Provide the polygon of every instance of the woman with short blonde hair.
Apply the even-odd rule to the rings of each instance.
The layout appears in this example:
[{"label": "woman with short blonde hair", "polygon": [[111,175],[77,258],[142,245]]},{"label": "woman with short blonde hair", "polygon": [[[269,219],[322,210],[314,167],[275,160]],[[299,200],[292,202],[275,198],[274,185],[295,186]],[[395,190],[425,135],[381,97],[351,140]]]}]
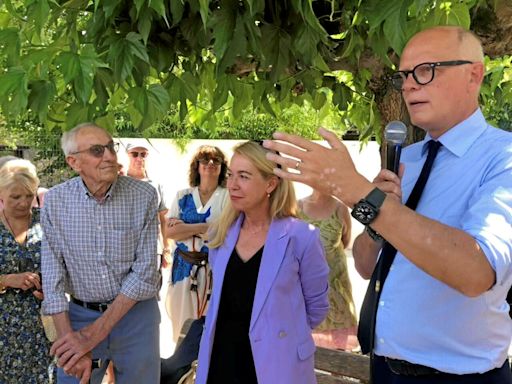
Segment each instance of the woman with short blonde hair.
[{"label": "woman with short blonde hair", "polygon": [[31,208],[39,183],[34,165],[27,160],[19,159],[9,159],[0,169],[0,198],[2,205],[0,212],[0,284],[0,305],[2,309],[0,320],[0,376],[2,383],[11,384],[34,382],[41,383],[49,383],[49,370],[51,359],[49,354],[50,344],[45,335],[40,316],[40,302],[43,297],[40,273],[40,255],[42,232],[39,222],[39,208]]}]

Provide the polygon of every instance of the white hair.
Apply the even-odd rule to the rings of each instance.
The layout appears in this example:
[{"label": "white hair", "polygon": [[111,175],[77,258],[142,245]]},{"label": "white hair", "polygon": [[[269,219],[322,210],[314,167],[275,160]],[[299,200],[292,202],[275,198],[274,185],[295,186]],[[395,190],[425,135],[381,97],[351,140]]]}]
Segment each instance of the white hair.
[{"label": "white hair", "polygon": [[78,134],[82,129],[89,128],[95,128],[99,129],[104,130],[104,129],[94,124],[94,123],[87,122],[78,125],[68,131],[64,132],[61,138],[61,147],[63,151],[65,156],[67,156],[78,150],[78,146],[76,140]]}]

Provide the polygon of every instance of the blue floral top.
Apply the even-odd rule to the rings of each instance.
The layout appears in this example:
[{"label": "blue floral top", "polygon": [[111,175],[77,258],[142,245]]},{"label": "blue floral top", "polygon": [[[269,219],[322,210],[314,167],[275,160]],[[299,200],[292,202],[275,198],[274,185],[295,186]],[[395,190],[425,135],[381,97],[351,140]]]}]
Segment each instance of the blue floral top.
[{"label": "blue floral top", "polygon": [[[207,203],[203,205],[200,199],[198,187],[184,189],[178,192],[175,200],[167,216],[173,218],[177,218],[188,224],[203,223],[210,222],[219,217],[227,195],[225,188],[218,187]],[[172,274],[171,279],[172,285],[188,277],[189,277],[192,268],[192,264],[188,263],[178,254],[177,249],[188,251],[195,251],[208,252],[208,248],[200,237],[195,236],[189,239],[176,241],[176,249],[174,250]]]},{"label": "blue floral top", "polygon": [[[49,372],[52,359],[49,354],[50,344],[45,335],[40,318],[40,300],[34,297],[31,290],[25,291],[9,288],[0,298],[0,384],[7,384],[41,384],[50,382]],[[18,244],[10,232],[0,222],[0,275],[20,273],[28,271],[35,272],[40,272],[40,255],[42,232],[39,222],[39,209],[34,208],[32,219],[25,244]]]}]

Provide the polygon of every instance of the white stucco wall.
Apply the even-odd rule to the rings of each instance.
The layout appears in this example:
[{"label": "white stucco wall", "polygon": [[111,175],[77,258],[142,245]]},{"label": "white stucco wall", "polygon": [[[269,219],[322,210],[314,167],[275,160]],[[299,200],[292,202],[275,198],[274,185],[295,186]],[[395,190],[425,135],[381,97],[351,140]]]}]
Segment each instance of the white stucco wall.
[{"label": "white stucco wall", "polygon": [[[128,164],[128,157],[124,148],[128,143],[150,145],[150,154],[147,160],[147,168],[149,176],[163,185],[169,205],[175,195],[176,191],[188,187],[188,170],[190,161],[197,148],[202,145],[213,145],[219,147],[229,159],[232,154],[232,149],[239,140],[193,140],[188,143],[183,153],[170,139],[136,139],[120,138],[121,146],[118,156],[120,163],[124,164],[126,171]],[[345,143],[359,172],[372,181],[380,169],[380,160],[378,144],[374,142],[370,142],[362,148],[360,143],[356,141],[346,141]],[[308,186],[299,183],[295,183],[297,198],[307,197],[311,190]],[[352,240],[362,230],[362,226],[353,220],[353,233]],[[327,145],[324,141],[320,143]]]}]

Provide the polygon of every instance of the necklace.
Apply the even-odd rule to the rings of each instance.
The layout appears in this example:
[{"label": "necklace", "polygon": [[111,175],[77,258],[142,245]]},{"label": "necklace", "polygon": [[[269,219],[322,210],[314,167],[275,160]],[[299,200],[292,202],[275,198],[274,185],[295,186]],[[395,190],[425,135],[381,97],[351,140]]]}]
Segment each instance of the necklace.
[{"label": "necklace", "polygon": [[[14,231],[4,211],[2,211],[2,214],[9,229],[15,240],[16,241],[17,241],[15,232]],[[26,243],[28,235],[28,226],[27,224],[27,229],[23,232],[25,232],[25,236],[23,241],[18,243],[22,244],[25,244]],[[30,221],[30,216],[32,215],[29,215],[29,219]]]}]

